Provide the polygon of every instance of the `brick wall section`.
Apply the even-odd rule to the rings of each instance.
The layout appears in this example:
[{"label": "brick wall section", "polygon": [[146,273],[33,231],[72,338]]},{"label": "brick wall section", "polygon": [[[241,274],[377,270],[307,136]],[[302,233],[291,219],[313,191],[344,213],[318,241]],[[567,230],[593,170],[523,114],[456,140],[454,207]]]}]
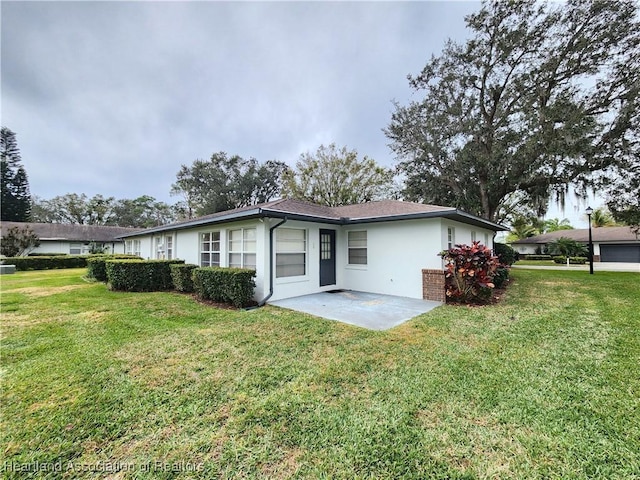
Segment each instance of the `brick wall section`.
[{"label": "brick wall section", "polygon": [[423,299],[428,300],[436,301],[444,303],[446,302],[445,288],[445,278],[443,270],[429,269],[422,269],[422,276]]}]

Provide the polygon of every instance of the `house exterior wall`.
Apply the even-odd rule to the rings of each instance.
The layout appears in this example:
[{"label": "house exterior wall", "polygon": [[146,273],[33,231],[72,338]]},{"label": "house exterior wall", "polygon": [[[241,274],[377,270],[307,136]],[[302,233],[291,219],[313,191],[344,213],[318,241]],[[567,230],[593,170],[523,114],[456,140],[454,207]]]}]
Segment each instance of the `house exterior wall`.
[{"label": "house exterior wall", "polygon": [[519,254],[535,254],[537,248],[543,248],[543,245],[535,244],[510,244],[510,246],[516,250]]},{"label": "house exterior wall", "polygon": [[495,233],[491,230],[485,229],[471,225],[446,219],[439,219],[441,223],[442,242],[442,246],[441,250],[447,249],[449,242],[449,228],[453,228],[454,237],[452,244],[465,244],[469,245],[475,240],[488,247],[493,250],[493,237]]},{"label": "house exterior wall", "polygon": [[[442,268],[442,260],[436,255],[442,248],[440,219],[432,220],[413,220],[353,225],[344,227],[338,237],[338,271],[342,271],[342,288],[422,299],[422,268]],[[367,265],[350,265],[348,261],[348,235],[349,231],[367,231]]]},{"label": "house exterior wall", "polygon": [[[79,247],[83,254],[88,253],[90,242],[79,241],[75,242],[63,240],[40,240],[40,246],[34,249],[29,253],[34,253],[43,254],[47,253],[70,254],[72,247]],[[95,242],[100,246],[102,246],[106,249],[104,253],[116,253],[120,254],[124,253],[124,242]]]},{"label": "house exterior wall", "polygon": [[61,254],[63,253],[68,254],[70,250],[69,242],[65,241],[54,241],[40,240],[40,246],[33,249],[30,253],[36,253],[40,254],[51,253],[57,253]]},{"label": "house exterior wall", "polygon": [[[339,225],[289,220],[274,230],[273,264],[275,269],[277,256],[276,245],[279,229],[304,230],[305,246],[304,275],[277,278],[275,270],[273,274],[273,293],[271,301],[336,289],[347,289],[424,299],[423,284],[423,269],[442,271],[443,265],[438,253],[446,248],[449,240],[448,228],[455,229],[454,243],[471,243],[473,231],[477,240],[492,247],[493,231],[439,218],[433,218],[344,225]],[[266,218],[258,220],[239,221],[131,237],[127,240],[140,240],[142,258],[157,259],[159,241],[166,245],[166,237],[171,235],[173,250],[171,256],[201,266],[200,249],[202,234],[209,232],[220,232],[220,266],[225,267],[229,265],[229,231],[240,228],[256,228],[256,281],[255,300],[262,300],[269,292],[271,280],[269,258],[269,230],[283,220]],[[320,229],[334,230],[336,234],[335,258],[336,262],[336,284],[320,287]],[[349,263],[349,232],[367,232],[366,251],[366,265]]]},{"label": "house exterior wall", "polygon": [[[167,237],[171,237],[172,247],[171,258],[176,259],[182,259],[187,263],[201,266],[201,237],[202,233],[220,232],[220,266],[225,267],[229,266],[229,231],[242,228],[256,228],[256,288],[254,298],[258,300],[263,298],[265,290],[264,279],[265,273],[268,269],[268,262],[265,262],[265,221],[252,220],[212,225],[199,226],[182,230],[167,231],[144,235],[127,237],[127,240],[140,240],[141,256],[146,259],[164,259],[168,257],[166,248],[168,244]],[[266,230],[268,240],[268,226]],[[268,282],[266,288],[268,292]]]},{"label": "house exterior wall", "polygon": [[[337,225],[297,221],[288,221],[274,231],[274,252],[273,264],[276,265],[276,251],[275,244],[279,229],[303,229],[306,233],[306,256],[305,275],[281,278],[277,278],[274,271],[274,291],[271,300],[276,300],[343,288],[351,288],[344,285],[343,271],[340,267],[341,243],[340,245],[341,227]],[[336,260],[336,284],[320,287],[320,229],[336,230],[336,248],[334,253]],[[278,219],[265,220],[268,225],[264,232],[263,243],[266,249],[264,261],[263,271],[269,272],[269,260],[268,256],[269,228],[282,221]],[[264,279],[265,287],[265,296],[269,289],[270,278]]]}]

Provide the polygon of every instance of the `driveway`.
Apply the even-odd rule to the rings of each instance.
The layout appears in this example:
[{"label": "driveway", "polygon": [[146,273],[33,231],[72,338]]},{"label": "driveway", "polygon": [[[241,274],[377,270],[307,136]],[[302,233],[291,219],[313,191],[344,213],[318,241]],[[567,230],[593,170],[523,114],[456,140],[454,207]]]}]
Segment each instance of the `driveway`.
[{"label": "driveway", "polygon": [[353,291],[343,290],[332,293],[325,292],[269,302],[272,305],[314,315],[320,317],[374,330],[386,330],[397,326],[442,304],[438,302],[410,298]]}]

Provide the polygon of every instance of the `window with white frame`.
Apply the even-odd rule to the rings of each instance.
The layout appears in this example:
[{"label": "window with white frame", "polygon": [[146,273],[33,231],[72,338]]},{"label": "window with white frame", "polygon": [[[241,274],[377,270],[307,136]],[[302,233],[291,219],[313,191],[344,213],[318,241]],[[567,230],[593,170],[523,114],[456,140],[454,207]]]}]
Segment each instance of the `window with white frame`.
[{"label": "window with white frame", "polygon": [[306,237],[306,230],[300,229],[281,228],[276,230],[276,278],[302,276],[306,274],[306,248],[307,244]]},{"label": "window with white frame", "polygon": [[206,232],[201,234],[200,239],[200,266],[204,267],[215,266],[220,266],[220,231],[213,231],[211,232]]},{"label": "window with white frame", "polygon": [[367,231],[348,231],[348,264],[353,265],[367,265]]},{"label": "window with white frame", "polygon": [[173,236],[168,234],[165,238],[165,259],[170,260],[173,258]]},{"label": "window with white frame", "polygon": [[471,242],[475,242],[477,239],[477,235],[476,231],[471,231]]},{"label": "window with white frame", "polygon": [[256,267],[256,228],[243,228],[228,231],[228,247],[229,267],[255,269]]},{"label": "window with white frame", "polygon": [[164,242],[162,237],[156,237],[153,239],[153,243],[155,252],[155,258],[158,260],[163,260],[164,258],[164,246],[165,248]]},{"label": "window with white frame", "polygon": [[447,232],[447,248],[450,249],[454,247],[455,245],[455,228],[453,227],[448,227]]},{"label": "window with white frame", "polygon": [[139,240],[127,240],[125,243],[125,254],[140,256],[141,254],[141,241]]},{"label": "window with white frame", "polygon": [[72,255],[79,255],[83,254],[84,246],[82,243],[72,243],[70,244],[69,253]]}]

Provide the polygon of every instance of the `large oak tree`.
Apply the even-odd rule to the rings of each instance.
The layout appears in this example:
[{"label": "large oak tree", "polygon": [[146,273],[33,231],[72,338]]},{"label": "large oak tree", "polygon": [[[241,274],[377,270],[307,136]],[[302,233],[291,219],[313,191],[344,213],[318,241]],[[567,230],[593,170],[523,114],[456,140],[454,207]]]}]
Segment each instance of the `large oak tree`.
[{"label": "large oak tree", "polygon": [[399,170],[405,177],[405,199],[455,206],[494,221],[504,221],[508,215],[525,207],[538,215],[543,215],[551,198],[562,200],[571,185],[581,194],[593,185],[599,172],[623,172],[638,154],[638,107],[640,95],[640,28],[637,3],[633,1],[598,1],[570,0],[563,4],[529,1],[507,2],[484,2],[480,11],[465,18],[472,37],[462,45],[449,41],[440,55],[432,57],[420,74],[408,78],[418,98],[406,106],[398,105],[386,132],[399,161]]},{"label": "large oak tree", "polygon": [[394,191],[393,172],[380,166],[372,159],[366,156],[359,158],[357,150],[349,150],[345,147],[339,148],[333,143],[328,146],[321,145],[314,153],[303,153],[296,165],[295,170],[288,170],[284,176],[283,197],[294,198],[329,206],[336,206],[353,204],[385,198],[392,196]]},{"label": "large oak tree", "polygon": [[288,167],[282,162],[272,160],[261,164],[254,158],[245,159],[237,155],[229,156],[224,152],[213,153],[209,161],[196,159],[191,166],[182,165],[171,191],[172,195],[182,195],[188,208],[188,216],[199,216],[252,205],[269,201],[279,195],[281,186],[281,177]]}]

